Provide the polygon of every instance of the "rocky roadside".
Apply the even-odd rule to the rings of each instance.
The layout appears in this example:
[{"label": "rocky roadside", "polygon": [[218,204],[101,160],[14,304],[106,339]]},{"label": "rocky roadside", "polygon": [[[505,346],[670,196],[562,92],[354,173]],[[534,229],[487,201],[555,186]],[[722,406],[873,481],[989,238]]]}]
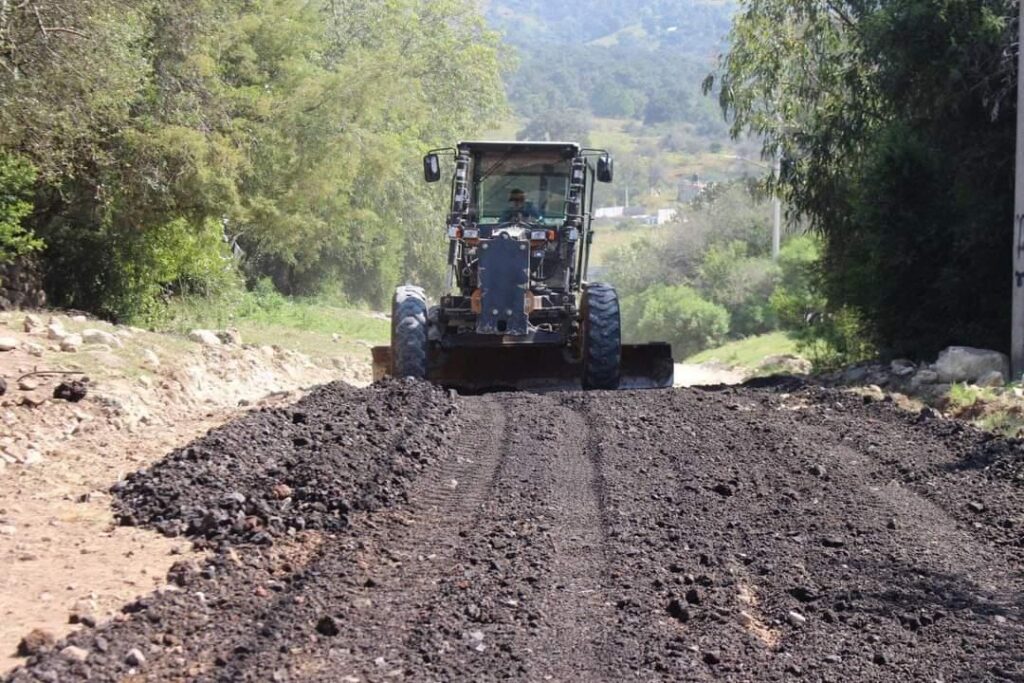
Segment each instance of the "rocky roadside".
[{"label": "rocky roadside", "polygon": [[297,400],[308,387],[339,379],[361,384],[369,380],[369,363],[345,358],[322,362],[280,347],[248,345],[231,331],[176,337],[58,313],[0,313],[0,480],[0,669],[18,664],[17,645],[33,628],[44,641],[117,614],[122,604],[161,585],[168,566],[192,553],[190,544],[139,528],[118,526],[111,512],[111,485],[206,432],[246,412]]}]

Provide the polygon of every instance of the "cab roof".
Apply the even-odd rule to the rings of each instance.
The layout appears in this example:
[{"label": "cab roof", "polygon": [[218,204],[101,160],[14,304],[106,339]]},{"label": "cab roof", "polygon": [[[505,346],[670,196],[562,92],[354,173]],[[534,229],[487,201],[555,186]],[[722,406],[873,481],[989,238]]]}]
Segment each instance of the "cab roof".
[{"label": "cab roof", "polygon": [[458,143],[459,150],[464,150],[483,152],[510,153],[551,152],[561,152],[563,156],[568,158],[580,155],[581,148],[579,143],[559,141],[464,141]]}]

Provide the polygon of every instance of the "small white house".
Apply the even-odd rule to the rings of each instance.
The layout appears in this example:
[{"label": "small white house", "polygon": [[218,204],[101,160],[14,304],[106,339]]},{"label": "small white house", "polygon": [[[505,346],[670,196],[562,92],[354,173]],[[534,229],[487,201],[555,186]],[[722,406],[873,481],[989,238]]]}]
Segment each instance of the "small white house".
[{"label": "small white house", "polygon": [[657,217],[656,224],[659,225],[663,225],[672,221],[678,216],[678,210],[674,208],[667,208],[665,209],[658,209],[656,216]]},{"label": "small white house", "polygon": [[617,206],[613,207],[608,207],[595,209],[593,217],[596,219],[603,218],[620,218],[624,215],[625,207],[621,206]]}]

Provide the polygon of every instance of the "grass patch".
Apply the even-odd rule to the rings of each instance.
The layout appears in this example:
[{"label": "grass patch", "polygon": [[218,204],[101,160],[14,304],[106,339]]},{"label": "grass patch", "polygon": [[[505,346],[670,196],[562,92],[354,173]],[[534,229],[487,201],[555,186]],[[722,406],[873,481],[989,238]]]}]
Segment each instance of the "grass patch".
[{"label": "grass patch", "polygon": [[797,355],[797,343],[784,332],[774,332],[728,343],[718,348],[706,350],[687,358],[684,362],[689,363],[701,363],[713,361],[717,361],[728,365],[752,368],[758,365],[766,357],[778,355]]},{"label": "grass patch", "polygon": [[368,346],[389,343],[390,321],[381,314],[315,299],[290,299],[272,292],[243,293],[235,300],[185,299],[173,301],[164,317],[156,326],[160,331],[184,334],[195,328],[220,329],[233,327],[239,330],[245,343],[261,345],[276,345],[318,357],[345,355],[369,356]]},{"label": "grass patch", "polygon": [[990,388],[958,383],[953,385],[939,403],[939,407],[952,417],[970,422],[977,427],[988,432],[1012,438],[1020,437],[1024,431],[1024,402],[1014,394],[1014,387],[1004,388]]}]

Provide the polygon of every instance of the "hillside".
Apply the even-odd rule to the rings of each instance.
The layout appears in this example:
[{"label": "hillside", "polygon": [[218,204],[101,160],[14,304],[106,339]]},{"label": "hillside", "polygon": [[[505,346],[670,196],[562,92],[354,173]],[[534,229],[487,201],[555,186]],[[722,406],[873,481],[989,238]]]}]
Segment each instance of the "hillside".
[{"label": "hillside", "polygon": [[680,53],[704,57],[720,51],[735,5],[731,0],[571,0],[558,3],[549,3],[538,0],[496,0],[488,4],[486,14],[492,25],[502,31],[508,41],[520,46],[532,47],[538,43],[579,44],[591,43],[601,45],[633,43],[646,47],[663,46]]},{"label": "hillside", "polygon": [[733,2],[638,0],[604,2],[577,0],[551,5],[530,0],[498,0],[487,4],[486,18],[515,50],[514,68],[503,75],[511,117],[489,133],[494,137],[525,139],[571,139],[610,150],[619,161],[616,183],[598,188],[597,205],[648,204],[657,209],[692,198],[703,182],[764,175],[759,165],[759,142],[733,142],[715,97],[703,94],[701,84],[716,67],[718,55],[723,51],[735,6]]}]

